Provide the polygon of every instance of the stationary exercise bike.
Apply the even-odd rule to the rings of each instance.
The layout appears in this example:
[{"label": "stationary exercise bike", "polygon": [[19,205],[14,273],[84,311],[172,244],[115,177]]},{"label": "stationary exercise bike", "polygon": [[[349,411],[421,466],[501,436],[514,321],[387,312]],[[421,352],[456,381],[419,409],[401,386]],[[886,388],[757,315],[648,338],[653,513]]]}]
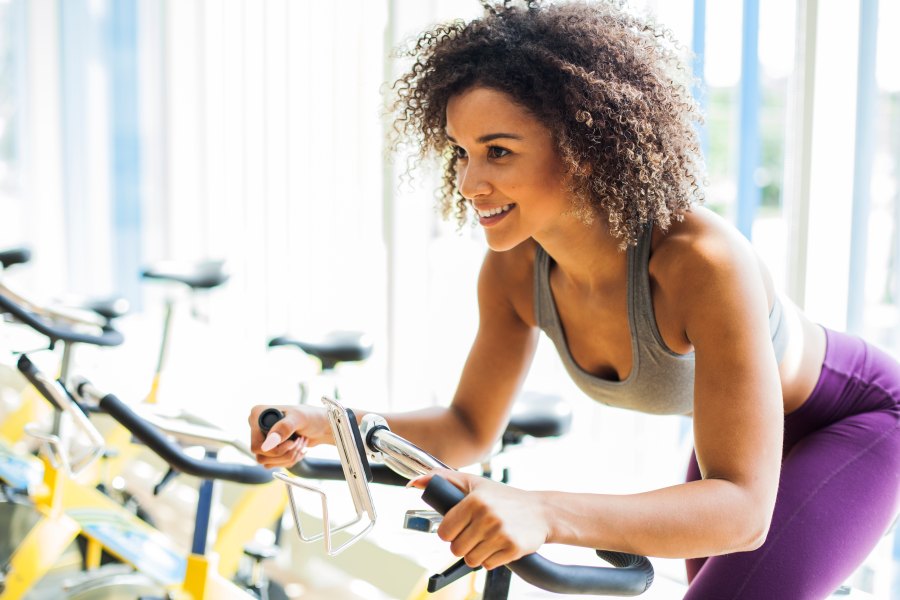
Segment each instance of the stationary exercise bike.
[{"label": "stationary exercise bike", "polygon": [[[0,599],[19,598],[40,582],[79,533],[89,538],[88,569],[71,577],[65,588],[66,597],[82,599],[107,598],[256,598],[216,573],[214,560],[206,554],[210,507],[214,480],[225,480],[248,484],[264,484],[271,481],[271,472],[257,465],[242,463],[223,463],[214,459],[219,449],[234,442],[220,431],[205,431],[197,425],[166,428],[155,415],[139,415],[112,396],[98,395],[87,383],[79,383],[77,399],[61,381],[47,377],[23,354],[16,365],[46,400],[52,404],[64,423],[64,414],[90,442],[85,449],[77,450],[62,426],[49,433],[31,429],[46,445],[36,469],[22,469],[33,474],[20,481],[4,476],[2,488],[10,506],[33,515],[19,537],[10,556],[4,558],[0,582]],[[146,445],[180,471],[203,479],[197,513],[192,553],[186,556],[158,531],[144,523],[90,485],[79,484],[75,478],[103,453],[103,440],[86,415],[96,409],[109,414]],[[53,340],[83,343],[116,342],[118,333],[108,329],[97,336],[48,323],[0,295],[0,309]],[[180,437],[204,448],[205,457],[197,460],[169,438]],[[125,565],[98,566],[101,549],[119,558]],[[36,459],[27,454],[20,459],[31,467]]]},{"label": "stationary exercise bike", "polygon": [[[400,485],[437,467],[448,468],[437,459],[390,431],[384,419],[374,414],[366,414],[359,428],[354,414],[334,400],[323,397],[340,461],[306,458],[291,469],[291,473],[302,475],[302,479],[287,473],[275,473],[275,477],[287,484],[298,536],[305,542],[323,540],[329,556],[340,553],[366,535],[374,526],[376,513],[368,482]],[[597,549],[598,555],[614,567],[559,565],[535,553],[489,572],[482,597],[486,600],[507,599],[512,572],[529,583],[552,592],[566,594],[599,594],[623,596],[636,596],[646,591],[653,582],[653,567],[645,557]],[[437,512],[409,511],[405,520],[404,528],[421,531],[435,531],[441,517],[465,496],[462,492],[441,477],[433,477],[422,497]],[[356,515],[346,523],[332,527],[327,517],[329,504],[326,492],[307,483],[304,479],[343,479],[347,481]],[[320,497],[323,511],[323,531],[314,535],[304,532],[297,493],[315,493]],[[443,572],[429,579],[428,592],[437,591],[474,570],[460,560]],[[276,408],[260,413],[260,426],[265,432],[282,416]],[[337,532],[353,532],[350,538],[338,545],[333,537]]]}]

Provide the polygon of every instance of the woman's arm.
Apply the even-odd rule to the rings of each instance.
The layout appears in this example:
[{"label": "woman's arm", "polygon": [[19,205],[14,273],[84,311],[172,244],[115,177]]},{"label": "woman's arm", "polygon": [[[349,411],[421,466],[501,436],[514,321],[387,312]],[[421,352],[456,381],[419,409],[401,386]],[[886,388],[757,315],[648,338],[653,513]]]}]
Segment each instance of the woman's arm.
[{"label": "woman's arm", "polygon": [[[531,307],[522,294],[531,294],[531,262],[527,259],[529,248],[523,247],[501,254],[490,251],[485,257],[478,280],[479,327],[450,407],[435,407],[409,412],[383,415],[393,431],[455,467],[471,464],[484,456],[500,436],[507,422],[510,408],[533,358],[539,331],[522,319],[522,313]],[[324,410],[317,407],[278,406],[286,416],[270,430],[268,444],[257,426],[258,414],[269,405],[253,407],[248,420],[251,428],[251,447],[260,463],[268,467],[291,466],[303,457],[307,444],[289,440],[294,431],[306,437],[309,446],[333,442]],[[366,411],[353,409],[359,419]]]},{"label": "woman's arm", "polygon": [[[697,557],[754,549],[764,541],[774,507],[780,469],[783,429],[783,404],[777,367],[770,339],[767,296],[754,254],[748,243],[735,232],[715,226],[705,233],[667,239],[661,260],[659,286],[679,302],[683,331],[695,350],[694,429],[695,453],[704,479],[650,492],[620,497],[546,494],[544,498],[554,519],[549,540],[599,547],[665,557]],[[583,514],[597,515],[586,528]]]},{"label": "woman's arm", "polygon": [[778,373],[769,336],[767,299],[752,250],[742,237],[719,231],[700,239],[666,240],[665,255],[653,259],[668,261],[656,283],[666,294],[678,299],[684,331],[696,351],[694,426],[696,454],[704,479],[644,493],[628,495],[577,494],[557,492],[522,492],[471,477],[447,475],[471,495],[446,516],[439,532],[458,556],[466,556],[468,562],[493,567],[533,551],[545,541],[665,557],[697,557],[756,549],[765,538],[774,507],[781,459],[783,410]]},{"label": "woman's arm", "polygon": [[531,265],[524,255],[528,248],[518,248],[507,253],[488,252],[481,268],[478,283],[479,327],[465,364],[452,402],[449,407],[437,407],[406,413],[385,415],[393,431],[455,467],[465,466],[482,459],[503,432],[514,399],[519,390],[533,358],[538,339],[538,330],[524,321],[520,313],[527,308],[517,305],[515,291],[531,293]]}]

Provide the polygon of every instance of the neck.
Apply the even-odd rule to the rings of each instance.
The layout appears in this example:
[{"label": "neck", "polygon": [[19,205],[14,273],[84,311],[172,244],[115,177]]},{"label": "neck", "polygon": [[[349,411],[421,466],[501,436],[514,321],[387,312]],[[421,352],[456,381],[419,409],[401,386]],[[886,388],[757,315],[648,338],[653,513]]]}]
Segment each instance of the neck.
[{"label": "neck", "polygon": [[539,243],[554,261],[562,279],[568,285],[572,285],[587,292],[603,289],[621,281],[626,263],[626,252],[618,249],[620,242],[609,233],[608,224],[603,216],[595,216],[591,224],[585,224],[575,217],[567,216],[553,229],[534,236],[535,241]]}]

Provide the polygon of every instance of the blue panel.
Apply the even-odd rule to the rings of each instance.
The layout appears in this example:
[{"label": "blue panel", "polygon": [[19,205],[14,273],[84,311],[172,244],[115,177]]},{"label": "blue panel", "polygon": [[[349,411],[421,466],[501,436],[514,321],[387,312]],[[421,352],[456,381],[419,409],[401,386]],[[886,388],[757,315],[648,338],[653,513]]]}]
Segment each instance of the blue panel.
[{"label": "blue panel", "polygon": [[117,0],[110,4],[109,36],[108,53],[111,84],[110,89],[111,123],[110,134],[111,161],[110,170],[113,212],[112,216],[114,255],[113,271],[117,293],[126,297],[136,306],[140,299],[138,274],[141,264],[141,165],[138,94],[138,75],[137,0]]},{"label": "blue panel", "polygon": [[738,169],[738,198],[737,227],[747,238],[751,238],[752,226],[761,197],[760,190],[755,181],[755,174],[760,162],[760,144],[759,121],[760,91],[758,49],[759,23],[759,0],[744,0],[743,7],[742,55],[741,62],[740,107]]},{"label": "blue panel", "polygon": [[167,536],[147,524],[123,508],[111,509],[105,506],[103,509],[87,508],[76,508],[67,510],[66,514],[77,522],[85,535],[99,542],[107,550],[127,563],[135,567],[138,571],[166,587],[181,583],[185,577],[187,562],[183,554]]},{"label": "blue panel", "polygon": [[847,331],[860,334],[863,327],[863,311],[865,303],[865,279],[869,214],[870,210],[870,192],[875,140],[875,118],[877,107],[877,89],[875,73],[877,48],[878,18],[878,0],[861,0],[860,10],[855,149],[854,160],[854,174],[847,318]]},{"label": "blue panel", "polygon": [[11,47],[13,54],[12,65],[13,79],[14,83],[12,92],[15,112],[12,125],[15,129],[14,136],[14,147],[12,151],[12,158],[17,176],[16,186],[21,189],[24,184],[23,178],[25,157],[29,156],[25,126],[29,117],[28,111],[27,82],[26,66],[27,62],[27,44],[26,40],[27,22],[27,6],[25,0],[13,0],[10,9],[10,19],[11,31],[7,32],[11,37]]},{"label": "blue panel", "polygon": [[61,76],[60,97],[62,151],[63,203],[67,235],[66,252],[68,282],[59,282],[59,288],[79,289],[78,285],[83,283],[85,265],[91,264],[88,246],[73,240],[73,233],[84,235],[90,230],[89,225],[90,212],[87,207],[87,174],[90,170],[88,158],[90,147],[85,125],[87,112],[85,95],[87,76],[87,66],[94,45],[91,43],[93,31],[85,0],[69,0],[59,3],[60,33],[60,66]]},{"label": "blue panel", "polygon": [[[707,95],[705,81],[705,47],[706,25],[706,0],[693,0],[692,52],[694,56],[693,65],[693,74],[696,80],[694,91],[694,96],[700,106],[702,113],[706,115],[707,105]],[[701,149],[705,157],[708,151],[708,128],[705,124],[699,131]]]}]

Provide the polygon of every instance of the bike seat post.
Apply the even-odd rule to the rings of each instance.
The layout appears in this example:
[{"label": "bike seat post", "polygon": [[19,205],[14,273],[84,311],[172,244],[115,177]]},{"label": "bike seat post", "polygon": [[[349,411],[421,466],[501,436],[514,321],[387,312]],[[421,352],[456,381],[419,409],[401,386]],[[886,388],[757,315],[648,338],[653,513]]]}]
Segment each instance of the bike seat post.
[{"label": "bike seat post", "polygon": [[336,369],[337,363],[331,363],[322,361],[318,376],[318,378],[321,383],[321,387],[319,396],[330,396],[340,401],[340,394]]},{"label": "bike seat post", "polygon": [[[193,537],[191,553],[195,555],[202,556],[206,554],[211,515],[214,504],[215,494],[217,488],[215,479],[205,479],[201,481],[198,492],[198,500],[195,518],[195,527]],[[205,458],[216,459],[217,453],[207,449],[205,452]]]},{"label": "bike seat post", "polygon": [[[59,376],[59,380],[63,381],[67,381],[71,370],[73,351],[74,353],[74,343],[62,340],[59,343],[63,346],[62,356],[60,364]],[[63,428],[63,413],[60,411],[54,411],[53,416],[51,434],[60,436]]]},{"label": "bike seat post", "polygon": [[250,568],[244,585],[254,593],[259,600],[268,600],[268,577],[264,568],[264,561],[274,558],[278,552],[278,547],[274,545],[268,544],[251,542],[244,547],[244,555],[250,559]]}]

